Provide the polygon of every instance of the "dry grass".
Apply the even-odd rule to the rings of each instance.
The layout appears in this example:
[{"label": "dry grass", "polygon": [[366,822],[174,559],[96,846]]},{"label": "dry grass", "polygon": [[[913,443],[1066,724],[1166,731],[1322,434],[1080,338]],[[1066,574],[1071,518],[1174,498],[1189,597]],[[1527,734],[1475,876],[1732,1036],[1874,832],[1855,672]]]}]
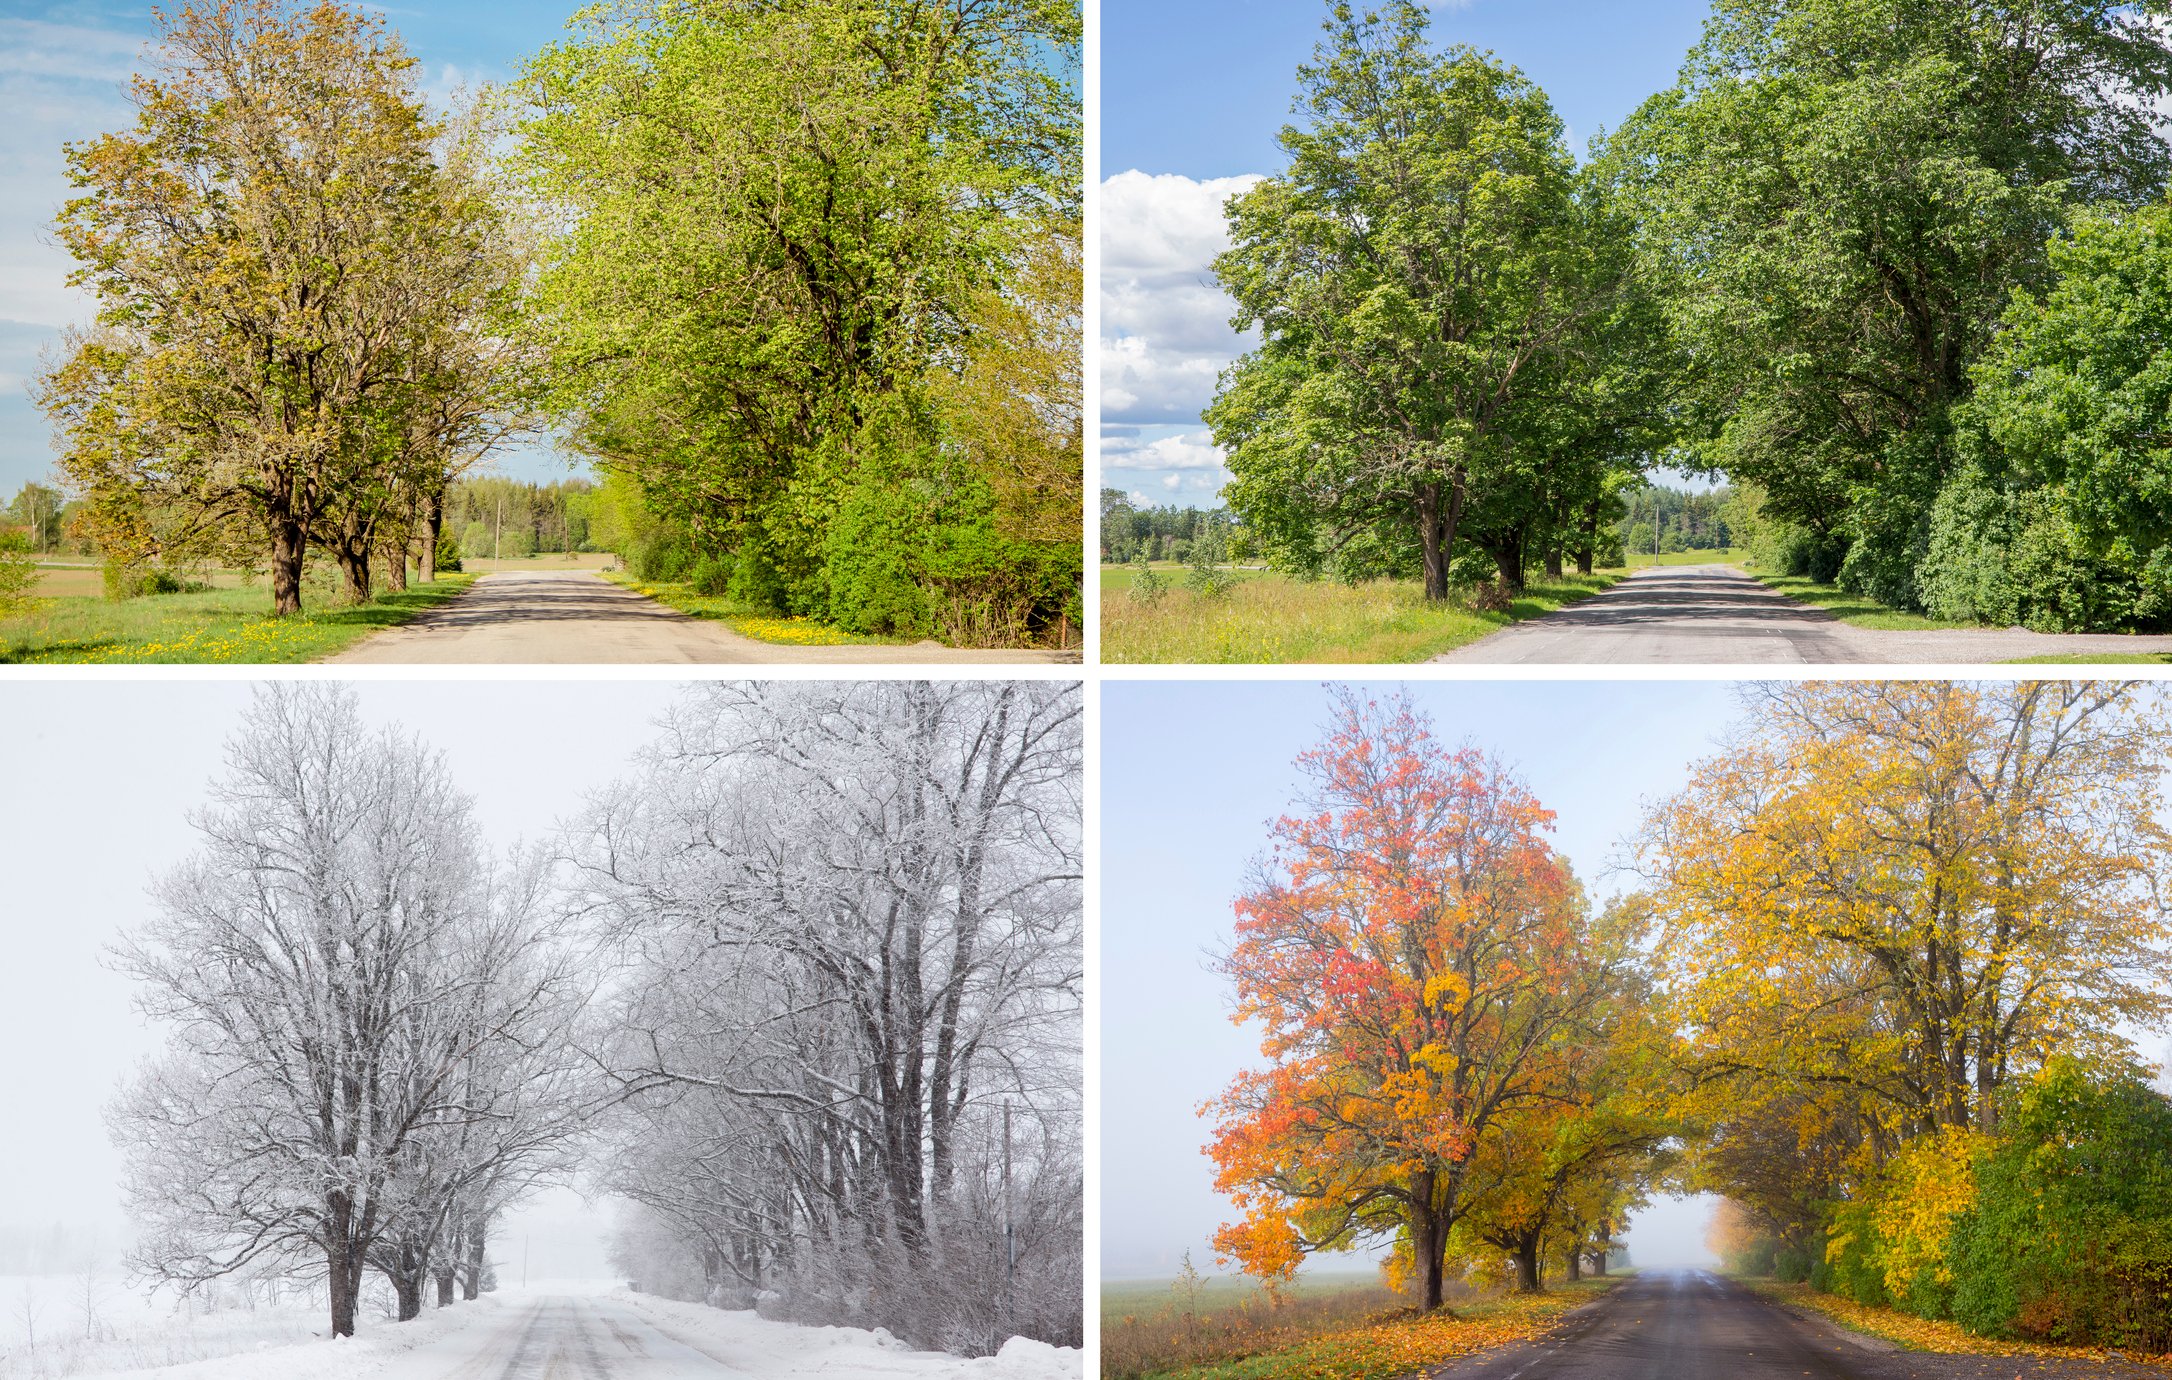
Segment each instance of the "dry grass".
[{"label": "dry grass", "polygon": [[1419,582],[1382,580],[1355,585],[1301,581],[1270,573],[1244,574],[1219,598],[1201,596],[1181,587],[1181,573],[1170,580],[1173,587],[1152,603],[1138,602],[1128,590],[1129,579],[1104,579],[1101,609],[1102,659],[1110,663],[1417,663],[1478,639],[1513,622],[1537,616],[1609,587],[1623,576],[1619,571],[1531,583],[1506,612],[1479,612],[1454,594],[1446,604],[1428,604]]},{"label": "dry grass", "polygon": [[1195,1312],[1163,1285],[1154,1312],[1144,1306],[1157,1301],[1120,1286],[1103,1285],[1102,1380],[1388,1380],[1429,1369],[1452,1359],[1532,1336],[1619,1279],[1614,1278],[1554,1286],[1539,1296],[1481,1296],[1460,1287],[1452,1288],[1448,1308],[1428,1315],[1411,1308],[1408,1299],[1371,1280],[1302,1284],[1276,1307],[1262,1292],[1232,1281],[1217,1281],[1202,1293],[1224,1290],[1215,1302],[1202,1297]]}]

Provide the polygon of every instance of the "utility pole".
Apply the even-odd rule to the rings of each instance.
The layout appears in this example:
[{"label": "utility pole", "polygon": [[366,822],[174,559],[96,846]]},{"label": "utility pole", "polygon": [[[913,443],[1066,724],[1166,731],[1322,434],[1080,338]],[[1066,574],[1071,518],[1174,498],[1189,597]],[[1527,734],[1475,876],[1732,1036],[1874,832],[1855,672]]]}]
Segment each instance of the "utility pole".
[{"label": "utility pole", "polygon": [[493,560],[502,559],[502,525],[504,500],[501,492],[497,500],[493,539]]},{"label": "utility pole", "polygon": [[1014,1296],[1016,1251],[1012,1185],[1012,1104],[1006,1100],[1003,1106],[1003,1141],[1002,1180],[1004,1215],[1004,1237],[1006,1257],[1002,1329],[1006,1338],[1014,1332]]}]

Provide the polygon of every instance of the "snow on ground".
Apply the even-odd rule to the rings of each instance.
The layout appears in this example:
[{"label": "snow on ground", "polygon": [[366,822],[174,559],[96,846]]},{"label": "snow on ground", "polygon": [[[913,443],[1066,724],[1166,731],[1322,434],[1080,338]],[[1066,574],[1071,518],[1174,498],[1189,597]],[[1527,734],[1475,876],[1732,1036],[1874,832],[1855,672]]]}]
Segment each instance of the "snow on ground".
[{"label": "snow on ground", "polygon": [[[520,1373],[561,1353],[634,1380],[695,1380],[711,1376],[757,1376],[764,1380],[1084,1380],[1082,1352],[1013,1337],[995,1357],[969,1358],[912,1350],[883,1330],[802,1326],[763,1319],[751,1311],[731,1311],[634,1294],[612,1281],[550,1281],[514,1287],[399,1325],[368,1309],[355,1338],[330,1342],[321,1301],[313,1298],[212,1310],[115,1286],[89,1336],[81,1325],[81,1282],[52,1277],[0,1278],[0,1326],[0,1380],[417,1380]],[[77,1315],[72,1338],[64,1315],[74,1287]]]},{"label": "snow on ground", "polygon": [[1025,1338],[1010,1338],[996,1357],[968,1358],[911,1349],[885,1331],[842,1327],[811,1327],[767,1320],[750,1311],[722,1310],[621,1291],[611,1296],[661,1331],[693,1344],[737,1369],[757,1376],[816,1380],[882,1380],[886,1377],[908,1377],[912,1380],[1078,1380],[1083,1374],[1083,1352],[1074,1348],[1058,1348]]}]

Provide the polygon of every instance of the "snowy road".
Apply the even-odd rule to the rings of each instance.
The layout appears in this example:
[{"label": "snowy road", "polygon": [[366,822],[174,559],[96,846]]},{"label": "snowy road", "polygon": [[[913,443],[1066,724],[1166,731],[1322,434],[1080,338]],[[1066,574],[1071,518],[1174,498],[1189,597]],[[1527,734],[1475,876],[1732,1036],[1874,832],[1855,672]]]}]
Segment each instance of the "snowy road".
[{"label": "snowy road", "polygon": [[750,1374],[725,1360],[665,1335],[622,1302],[604,1298],[547,1297],[480,1327],[471,1328],[410,1352],[378,1374],[389,1380],[680,1380],[684,1377],[724,1377]]}]

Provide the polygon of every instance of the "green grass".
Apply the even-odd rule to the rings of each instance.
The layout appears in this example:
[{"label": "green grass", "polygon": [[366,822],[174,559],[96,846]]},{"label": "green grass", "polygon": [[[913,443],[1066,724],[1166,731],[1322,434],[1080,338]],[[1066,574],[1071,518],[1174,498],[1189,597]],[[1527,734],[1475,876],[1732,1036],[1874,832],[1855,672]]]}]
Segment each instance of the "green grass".
[{"label": "green grass", "polygon": [[743,636],[780,645],[815,646],[852,645],[909,645],[914,639],[886,638],[853,634],[814,620],[782,616],[728,597],[701,595],[686,583],[641,581],[622,569],[602,571],[603,578],[698,618],[720,622]]},{"label": "green grass", "polygon": [[2070,653],[2066,654],[2051,654],[2015,659],[2002,664],[2074,664],[2087,665],[2110,664],[2160,664],[2172,662],[2172,653]]},{"label": "green grass", "polygon": [[1237,571],[1234,586],[1221,598],[1207,598],[1183,588],[1183,566],[1157,565],[1171,587],[1154,605],[1139,604],[1128,593],[1137,573],[1132,566],[1102,567],[1102,659],[1110,663],[1417,663],[1476,640],[1511,623],[1538,616],[1601,591],[1624,577],[1624,570],[1532,582],[1506,613],[1481,612],[1466,606],[1457,594],[1444,604],[1428,604],[1418,581],[1381,580],[1351,586],[1328,582],[1307,582],[1273,572]]},{"label": "green grass", "polygon": [[87,595],[40,598],[26,613],[0,620],[0,663],[288,664],[316,660],[339,651],[375,631],[407,622],[424,610],[453,598],[473,582],[474,575],[454,574],[400,593],[382,594],[367,604],[333,607],[334,587],[328,576],[313,576],[305,586],[304,613],[285,619],[272,618],[270,592],[261,584],[177,594],[151,595],[118,602]]},{"label": "green grass", "polygon": [[1843,622],[1869,629],[1914,631],[1975,628],[1982,625],[1971,622],[1943,621],[1889,607],[1867,596],[1847,592],[1831,584],[1817,582],[1804,577],[1777,575],[1752,569],[1748,573],[1766,585],[1800,602],[1828,610]]},{"label": "green grass", "polygon": [[1628,554],[1627,558],[1630,568],[1716,564],[1743,564],[1750,558],[1747,548],[1704,549],[1657,554],[1634,552]]}]

